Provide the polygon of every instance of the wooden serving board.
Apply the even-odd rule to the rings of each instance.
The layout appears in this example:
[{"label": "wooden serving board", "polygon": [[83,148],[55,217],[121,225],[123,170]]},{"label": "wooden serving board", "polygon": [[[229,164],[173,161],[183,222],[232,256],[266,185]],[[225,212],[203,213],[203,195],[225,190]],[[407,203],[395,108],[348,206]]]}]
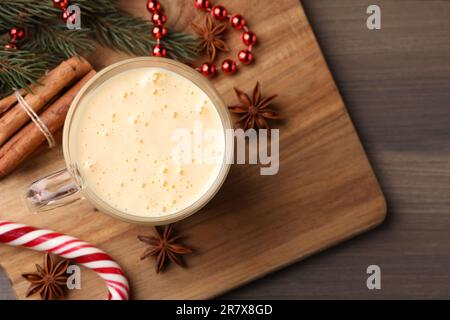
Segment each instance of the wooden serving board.
[{"label": "wooden serving board", "polygon": [[[221,78],[213,80],[229,105],[237,103],[231,87],[235,86],[250,92],[258,79],[261,83],[264,95],[279,93],[276,106],[286,117],[286,121],[280,124],[281,144],[280,173],[276,176],[259,176],[259,166],[234,166],[223,189],[203,211],[176,225],[186,236],[186,243],[195,248],[197,253],[188,257],[188,270],[172,266],[163,275],[156,275],[154,261],[138,259],[146,247],[136,239],[137,235],[151,233],[152,229],[127,224],[95,211],[89,203],[81,202],[48,213],[30,214],[22,201],[24,190],[30,182],[64,166],[61,148],[43,152],[0,183],[0,218],[51,229],[81,238],[105,250],[123,266],[130,279],[134,299],[178,299],[211,298],[352,237],[376,226],[383,221],[386,211],[385,200],[303,10],[298,0],[262,1],[258,0],[240,1],[221,1],[230,11],[238,11],[246,17],[260,40],[255,52],[258,61],[232,78]],[[18,297],[23,298],[28,285],[21,277],[21,273],[34,270],[34,264],[42,262],[42,254],[1,245],[0,262],[7,271]],[[192,1],[172,0],[163,2],[173,30],[188,30],[192,20],[200,18],[201,14],[193,8]],[[96,274],[88,270],[82,270],[82,290],[69,293],[69,297],[76,299],[103,299],[106,295],[106,288]],[[92,60],[97,70],[125,57],[100,48]],[[123,2],[125,9],[147,18],[145,0]],[[238,34],[229,33],[235,49],[241,47]]]}]

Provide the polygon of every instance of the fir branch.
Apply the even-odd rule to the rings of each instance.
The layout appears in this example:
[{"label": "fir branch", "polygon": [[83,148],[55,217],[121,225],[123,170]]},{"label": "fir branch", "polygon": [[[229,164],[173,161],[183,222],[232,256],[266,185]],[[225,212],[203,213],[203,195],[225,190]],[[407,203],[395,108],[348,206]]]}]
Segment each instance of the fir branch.
[{"label": "fir branch", "polygon": [[94,1],[90,0],[76,0],[72,3],[78,5],[79,5],[82,10],[82,13],[85,13],[93,15],[97,15],[103,13],[112,12],[116,11],[119,4],[119,0],[98,0]]},{"label": "fir branch", "polygon": [[46,0],[0,0],[0,29],[9,30],[12,26],[16,26],[19,21],[21,26],[32,26],[42,24],[43,21],[55,18],[61,16],[61,11],[53,6],[53,2]]},{"label": "fir branch", "polygon": [[[53,7],[53,2],[49,0],[0,0],[0,98],[11,93],[11,88],[29,88],[28,85],[37,81],[47,70],[68,57],[87,54],[95,49],[95,41],[106,47],[132,55],[143,56],[151,55],[151,51],[155,44],[155,40],[151,34],[151,24],[145,20],[118,9],[119,0],[75,0],[70,3],[80,5],[82,16],[82,30],[69,30],[61,20],[61,10]],[[169,58],[185,61],[193,60],[197,56],[198,38],[192,34],[170,32],[162,42],[168,51]],[[9,39],[8,31],[12,26],[17,26],[19,22],[26,30],[26,38],[18,43],[20,49],[16,51],[4,51],[2,40],[6,43]]]},{"label": "fir branch", "polygon": [[[0,30],[8,30],[20,20],[21,24],[27,28],[27,34],[36,29],[36,38],[29,34],[24,42],[31,41],[25,47],[30,50],[39,52],[43,48],[51,53],[62,51],[65,56],[85,51],[90,51],[92,47],[86,38],[89,31],[90,37],[106,47],[132,55],[143,56],[149,55],[156,42],[151,34],[151,25],[146,20],[134,16],[117,8],[119,4],[117,0],[77,0],[70,3],[80,5],[82,16],[82,32],[74,32],[70,35],[80,41],[80,45],[66,37],[68,33],[63,33],[64,24],[60,21],[61,11],[53,7],[52,0],[0,0]],[[168,50],[169,57],[177,60],[190,61],[197,56],[197,37],[190,34],[169,32],[168,36],[163,40],[163,44]],[[57,26],[55,34],[45,35],[41,30]],[[59,34],[63,37],[58,39]]]},{"label": "fir branch", "polygon": [[11,93],[13,88],[24,88],[29,90],[29,84],[37,83],[38,80],[49,68],[47,55],[40,55],[26,50],[10,51],[0,50],[0,98]]},{"label": "fir branch", "polygon": [[49,54],[61,59],[66,59],[71,57],[91,53],[95,48],[95,44],[91,37],[91,32],[86,28],[78,30],[69,30],[65,25],[59,24],[52,25],[40,25],[29,32],[32,32],[31,40],[25,43],[23,47],[26,50],[37,52],[49,52]]},{"label": "fir branch", "polygon": [[184,33],[174,32],[169,32],[168,36],[163,40],[163,45],[167,48],[168,52],[168,57],[174,59],[180,59],[186,61],[193,61],[198,55],[198,44],[199,39],[196,35]]},{"label": "fir branch", "polygon": [[[143,19],[131,15],[121,10],[116,11],[101,15],[84,15],[84,20],[90,30],[92,30],[92,36],[102,45],[117,51],[121,51],[132,55],[143,56],[149,55],[155,43],[155,41],[151,34],[151,25]],[[163,41],[163,43],[169,51],[169,57],[180,60],[191,61],[196,55],[197,41],[197,37],[193,35],[182,33],[175,33],[171,32]]]}]

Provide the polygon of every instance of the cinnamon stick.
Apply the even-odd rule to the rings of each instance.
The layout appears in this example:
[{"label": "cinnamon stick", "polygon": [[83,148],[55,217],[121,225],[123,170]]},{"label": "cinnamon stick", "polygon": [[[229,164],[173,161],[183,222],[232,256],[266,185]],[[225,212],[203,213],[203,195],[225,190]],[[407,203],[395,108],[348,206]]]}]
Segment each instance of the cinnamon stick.
[{"label": "cinnamon stick", "polygon": [[[23,128],[3,145],[0,149],[0,179],[4,177],[15,169],[46,141],[45,137],[38,127],[32,121],[28,125]],[[93,69],[77,83],[43,112],[39,117],[44,123],[52,134],[59,130],[63,125],[68,111],[72,102],[79,91],[96,73]]]},{"label": "cinnamon stick", "polygon": [[[33,92],[26,95],[25,100],[36,113],[44,107],[48,102],[62,91],[66,87],[74,81],[86,75],[93,68],[86,60],[75,57],[65,61],[51,71],[39,81],[39,85],[35,85]],[[0,118],[0,147],[18,130],[30,121],[28,116],[21,106],[16,105]]]},{"label": "cinnamon stick", "polygon": [[[6,97],[1,100],[0,101],[0,115],[9,110],[12,106],[16,104],[17,100],[15,94],[11,94],[11,95]],[[19,92],[21,96],[25,96],[27,92],[25,89],[20,89]]]}]

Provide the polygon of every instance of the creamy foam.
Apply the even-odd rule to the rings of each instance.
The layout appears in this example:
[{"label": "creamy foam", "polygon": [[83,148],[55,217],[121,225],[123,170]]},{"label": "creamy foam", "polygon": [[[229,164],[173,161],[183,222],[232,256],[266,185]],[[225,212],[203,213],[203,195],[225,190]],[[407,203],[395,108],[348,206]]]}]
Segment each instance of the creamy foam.
[{"label": "creamy foam", "polygon": [[[145,217],[155,217],[173,214],[192,205],[206,193],[214,182],[220,171],[225,148],[225,139],[221,118],[212,101],[199,87],[189,80],[173,72],[158,68],[136,68],[117,75],[106,81],[88,95],[81,103],[78,110],[79,114],[74,125],[76,132],[76,162],[84,183],[100,198],[111,206],[125,213]],[[220,133],[194,147],[203,148],[204,156],[216,160],[208,163],[177,163],[172,155],[175,144],[172,140],[174,131],[178,129],[185,129],[194,134],[194,124],[200,124],[205,130],[214,129]]]}]

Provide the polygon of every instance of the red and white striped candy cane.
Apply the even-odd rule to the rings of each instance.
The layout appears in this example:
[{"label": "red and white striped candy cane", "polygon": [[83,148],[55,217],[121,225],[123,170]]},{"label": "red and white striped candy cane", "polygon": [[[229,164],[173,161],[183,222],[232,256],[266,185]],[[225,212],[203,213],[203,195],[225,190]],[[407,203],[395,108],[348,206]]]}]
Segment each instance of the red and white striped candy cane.
[{"label": "red and white striped candy cane", "polygon": [[53,231],[40,229],[26,225],[0,220],[0,243],[4,243],[11,246],[19,246],[37,251],[52,253],[66,259],[69,259],[94,271],[105,280],[109,292],[108,297],[109,300],[128,300],[129,296],[129,286],[128,281],[121,267],[108,255],[103,251],[87,243],[76,238],[58,233]]}]

